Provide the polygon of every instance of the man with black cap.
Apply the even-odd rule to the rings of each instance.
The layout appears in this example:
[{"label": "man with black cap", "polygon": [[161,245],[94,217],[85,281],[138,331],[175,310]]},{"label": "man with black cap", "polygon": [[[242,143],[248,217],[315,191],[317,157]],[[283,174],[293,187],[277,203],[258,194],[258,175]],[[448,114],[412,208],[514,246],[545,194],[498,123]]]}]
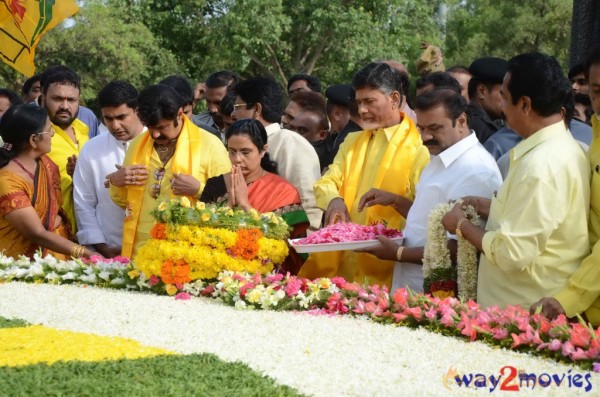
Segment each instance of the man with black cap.
[{"label": "man with black cap", "polygon": [[329,135],[334,141],[333,145],[332,158],[334,158],[338,151],[341,144],[349,133],[364,130],[360,124],[360,117],[354,99],[354,90],[350,84],[339,84],[331,86],[324,92],[327,99],[327,114],[330,121],[332,134]]},{"label": "man with black cap", "polygon": [[507,65],[507,61],[501,58],[489,57],[485,57],[473,61],[469,68],[472,77],[468,87],[470,102],[467,113],[469,127],[474,130],[479,140],[482,144],[493,134],[503,126],[502,115],[502,99],[500,92]]}]

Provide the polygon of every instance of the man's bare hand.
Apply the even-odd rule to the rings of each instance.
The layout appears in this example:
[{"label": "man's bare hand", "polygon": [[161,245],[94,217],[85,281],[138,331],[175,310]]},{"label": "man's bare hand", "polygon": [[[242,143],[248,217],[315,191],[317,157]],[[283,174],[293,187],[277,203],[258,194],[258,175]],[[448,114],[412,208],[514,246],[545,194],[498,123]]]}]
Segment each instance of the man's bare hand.
[{"label": "man's bare hand", "polygon": [[360,212],[366,207],[370,207],[376,205],[387,206],[391,206],[395,204],[398,198],[396,194],[380,189],[372,188],[361,197],[358,207],[358,211]]},{"label": "man's bare hand", "polygon": [[364,248],[355,250],[355,252],[368,253],[373,255],[380,259],[385,260],[397,260],[397,252],[400,244],[398,244],[387,237],[379,234],[378,239],[380,244],[372,247]]},{"label": "man's bare hand", "polygon": [[201,184],[194,176],[179,173],[175,174],[171,182],[171,187],[175,195],[196,196],[200,190]]},{"label": "man's bare hand", "polygon": [[106,176],[107,180],[113,185],[118,187],[135,186],[144,186],[148,177],[148,173],[147,169],[145,165],[130,165],[123,167],[119,165],[115,165],[117,171],[113,173]]},{"label": "man's bare hand", "polygon": [[339,197],[331,200],[325,213],[325,227],[336,223],[342,223],[351,222],[351,219],[345,203],[342,198]]},{"label": "man's bare hand", "polygon": [[76,155],[73,155],[67,159],[67,163],[66,168],[67,174],[72,177],[73,176],[76,165],[77,157]]}]

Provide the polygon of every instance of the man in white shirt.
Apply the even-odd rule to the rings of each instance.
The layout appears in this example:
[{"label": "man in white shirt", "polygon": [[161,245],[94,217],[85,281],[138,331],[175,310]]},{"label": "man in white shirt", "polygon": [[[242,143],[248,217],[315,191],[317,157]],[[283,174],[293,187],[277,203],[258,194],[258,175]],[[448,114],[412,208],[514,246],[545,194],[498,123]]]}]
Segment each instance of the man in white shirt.
[{"label": "man in white shirt", "polygon": [[77,238],[80,244],[88,246],[107,258],[118,256],[121,252],[124,211],[111,200],[107,183],[107,176],[113,173],[123,162],[129,142],[143,131],[144,127],[136,113],[138,91],[126,81],[113,81],[106,86],[98,93],[98,100],[104,121],[110,133],[100,135],[89,141],[80,152],[74,174],[74,197],[76,218],[78,226]]},{"label": "man in white shirt", "polygon": [[317,230],[321,225],[322,212],[316,205],[313,185],[321,177],[319,159],[313,146],[303,137],[295,132],[280,127],[283,92],[277,83],[271,79],[255,77],[241,82],[235,86],[236,100],[232,117],[235,120],[250,118],[256,119],[261,122],[267,131],[268,139],[268,152],[272,159],[277,162],[279,175],[289,181],[298,191],[301,197],[303,207],[307,214],[312,228]]},{"label": "man in white shirt", "polygon": [[[476,136],[468,127],[466,116],[467,102],[460,94],[450,89],[438,89],[416,98],[414,105],[418,121],[417,125],[424,143],[431,155],[430,163],[426,166],[416,187],[416,193],[414,202],[386,191],[372,189],[363,196],[359,204],[359,210],[374,205],[391,205],[402,215],[406,217],[405,238],[403,247],[382,236],[379,237],[381,245],[364,250],[382,259],[396,260],[393,273],[392,290],[407,287],[416,292],[423,292],[423,282],[422,261],[427,232],[428,217],[431,211],[439,204],[467,196],[491,197],[501,184],[502,180],[495,160],[479,142]],[[451,252],[456,252],[456,240],[449,238],[448,243]]]}]

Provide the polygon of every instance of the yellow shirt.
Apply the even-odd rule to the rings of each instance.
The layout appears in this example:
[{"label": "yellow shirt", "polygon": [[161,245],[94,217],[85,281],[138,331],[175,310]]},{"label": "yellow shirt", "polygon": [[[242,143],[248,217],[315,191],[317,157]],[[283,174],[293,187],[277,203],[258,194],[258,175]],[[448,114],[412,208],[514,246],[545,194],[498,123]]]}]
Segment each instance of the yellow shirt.
[{"label": "yellow shirt", "polygon": [[[121,188],[111,185],[110,190],[111,197],[116,204],[126,209],[126,216],[124,224],[123,249],[122,256],[134,257],[137,250],[150,236],[149,232],[155,222],[150,213],[160,202],[180,197],[173,194],[169,184],[174,172],[193,176],[202,183],[197,196],[198,198],[208,178],[226,173],[231,170],[231,165],[227,151],[221,141],[212,134],[199,128],[184,117],[184,125],[178,140],[174,155],[165,165],[165,175],[158,181],[156,171],[163,166],[153,145],[153,140],[147,131],[137,136],[130,144],[124,159],[123,166],[135,164],[145,164],[148,169],[148,178],[145,185],[140,187],[129,186]],[[159,197],[155,199],[151,196],[152,184],[160,183],[161,188]]]},{"label": "yellow shirt", "polygon": [[478,302],[485,307],[493,305],[501,306],[518,304],[527,309],[542,297],[552,296],[567,285],[567,280],[589,252],[587,224],[589,203],[589,165],[583,150],[572,137],[561,121],[540,130],[511,149],[509,174],[493,199],[482,245],[484,254],[480,258],[478,289]]},{"label": "yellow shirt", "polygon": [[72,191],[73,187],[72,177],[68,175],[66,167],[68,158],[74,155],[79,156],[80,151],[83,146],[89,139],[88,135],[89,127],[77,118],[71,123],[75,134],[77,143],[73,141],[68,134],[62,129],[56,125],[52,125],[55,131],[51,144],[51,152],[47,154],[59,168],[61,180],[61,188],[63,200],[62,208],[66,213],[69,219],[73,236],[75,236],[77,231],[73,197]]},{"label": "yellow shirt", "polygon": [[591,182],[591,193],[589,223],[589,233],[592,252],[588,257],[584,259],[577,271],[569,278],[568,285],[554,296],[562,305],[568,317],[573,317],[577,314],[584,312],[591,324],[600,325],[600,197],[600,120],[594,115],[592,119],[593,129],[593,138],[589,152],[592,177]]},{"label": "yellow shirt", "polygon": [[[347,205],[352,222],[359,224],[368,224],[385,221],[390,228],[403,228],[406,220],[390,207],[374,206],[359,212],[357,208],[361,197],[372,188],[378,188],[396,193],[413,200],[415,195],[415,189],[422,171],[429,162],[429,152],[422,142],[413,120],[403,114],[401,124],[387,128],[373,131],[369,130],[348,135],[327,172],[314,186],[317,206],[325,210],[332,199],[342,197]],[[311,254],[298,274],[306,278],[341,276],[349,281],[390,286],[393,267],[393,261],[385,261],[368,254],[361,254],[350,251],[336,251],[332,252]]]}]

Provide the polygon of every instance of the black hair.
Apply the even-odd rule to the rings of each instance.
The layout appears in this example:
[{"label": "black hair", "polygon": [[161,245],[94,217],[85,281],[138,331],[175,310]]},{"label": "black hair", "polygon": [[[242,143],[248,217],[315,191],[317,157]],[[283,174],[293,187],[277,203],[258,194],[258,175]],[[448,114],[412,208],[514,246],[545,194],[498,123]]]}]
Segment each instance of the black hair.
[{"label": "black hair", "polygon": [[171,75],[161,80],[158,84],[169,86],[175,90],[183,99],[185,101],[184,105],[192,105],[194,101],[194,90],[191,84],[185,77],[176,75]]},{"label": "black hair", "polygon": [[468,105],[466,99],[462,96],[460,92],[457,92],[453,89],[445,87],[443,88],[439,88],[417,97],[414,102],[414,109],[424,111],[432,109],[439,106],[443,106],[448,116],[452,121],[452,125],[454,128],[456,119],[462,114],[466,113]]},{"label": "black hair", "polygon": [[577,63],[570,68],[568,72],[568,76],[569,80],[573,78],[574,76],[578,74],[583,73],[585,74],[585,64],[583,63]]},{"label": "black hair", "polygon": [[47,113],[44,107],[31,106],[23,104],[13,106],[6,111],[0,120],[0,135],[4,142],[4,146],[0,146],[0,168],[5,167],[9,161],[25,150],[31,136],[40,133],[44,128],[48,119]]},{"label": "black hair", "polygon": [[205,83],[207,88],[216,88],[227,87],[228,91],[234,87],[240,80],[240,76],[231,71],[223,70],[212,74],[207,78]]},{"label": "black hair", "polygon": [[379,90],[388,95],[394,91],[398,91],[402,99],[403,92],[402,85],[402,80],[400,72],[385,63],[370,63],[357,72],[353,77],[352,81],[352,85],[355,91],[364,88],[368,87]]},{"label": "black hair", "polygon": [[15,92],[9,89],[4,88],[0,88],[0,97],[6,97],[9,101],[11,106],[22,104],[23,102],[22,98]]},{"label": "black hair", "polygon": [[424,87],[430,84],[433,85],[434,89],[442,88],[446,88],[455,91],[460,94],[462,89],[459,82],[447,72],[433,72],[421,77],[416,80],[416,88],[419,89]]},{"label": "black hair", "polygon": [[262,111],[261,115],[263,119],[271,123],[278,123],[281,119],[283,99],[283,92],[280,86],[273,80],[269,78],[259,77],[255,77],[240,82],[235,86],[234,91],[247,105],[248,110],[257,103],[261,103]]},{"label": "black hair", "polygon": [[532,108],[538,115],[545,117],[559,113],[568,101],[573,101],[571,84],[565,76],[557,60],[553,57],[537,52],[530,52],[513,57],[508,63],[507,72],[511,74],[508,84],[508,90],[511,94],[513,106],[520,98],[526,96],[530,98]]},{"label": "black hair", "polygon": [[[225,131],[225,140],[228,141],[233,135],[247,135],[260,152],[264,150],[267,143],[267,133],[263,125],[258,121],[254,119],[243,119],[235,122]],[[265,152],[264,156],[262,157],[260,165],[265,171],[277,174],[277,163],[271,160],[268,152]]]},{"label": "black hair", "polygon": [[171,120],[176,120],[179,109],[185,106],[184,99],[170,86],[158,84],[147,87],[140,92],[138,100],[137,114],[141,121],[148,127],[155,127],[162,119]]},{"label": "black hair", "polygon": [[44,71],[41,75],[40,80],[42,87],[42,92],[45,96],[51,84],[58,83],[62,85],[69,85],[74,87],[79,90],[80,88],[80,77],[76,72],[69,68],[65,66],[60,65],[56,65],[49,68]]},{"label": "black hair", "polygon": [[34,83],[39,82],[41,83],[41,74],[37,74],[27,79],[24,83],[21,90],[23,95],[28,95]]},{"label": "black hair", "polygon": [[219,111],[222,115],[231,116],[234,110],[234,106],[236,98],[236,96],[235,92],[230,91],[224,96],[221,102],[219,107]]},{"label": "black hair", "polygon": [[100,108],[107,107],[117,107],[123,104],[132,109],[136,109],[138,104],[138,98],[139,94],[137,90],[133,85],[125,81],[120,80],[111,82],[104,86],[98,94],[97,98]]},{"label": "black hair", "polygon": [[589,81],[589,71],[591,67],[592,66],[596,64],[600,64],[600,45],[595,47],[589,52],[587,59],[586,57],[586,59],[584,69],[585,76]]},{"label": "black hair", "polygon": [[290,98],[290,102],[296,103],[302,110],[311,109],[316,109],[325,112],[326,110],[326,100],[324,96],[319,93],[311,91],[298,91],[291,94]]},{"label": "black hair", "polygon": [[468,95],[471,100],[477,96],[477,87],[481,84],[482,84],[486,87],[488,91],[492,91],[495,86],[499,84],[499,83],[490,82],[488,81],[484,81],[478,78],[473,76],[469,81],[468,86]]},{"label": "black hair", "polygon": [[302,80],[306,81],[307,86],[310,90],[314,92],[321,93],[322,87],[320,80],[317,77],[306,74],[295,74],[288,80],[287,84],[287,88],[288,94],[292,84],[297,81],[302,81]]}]

